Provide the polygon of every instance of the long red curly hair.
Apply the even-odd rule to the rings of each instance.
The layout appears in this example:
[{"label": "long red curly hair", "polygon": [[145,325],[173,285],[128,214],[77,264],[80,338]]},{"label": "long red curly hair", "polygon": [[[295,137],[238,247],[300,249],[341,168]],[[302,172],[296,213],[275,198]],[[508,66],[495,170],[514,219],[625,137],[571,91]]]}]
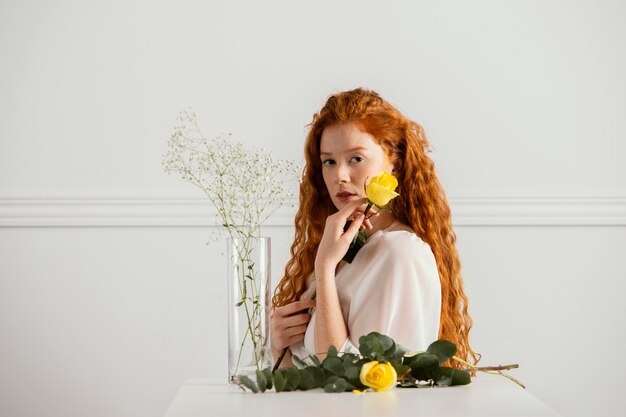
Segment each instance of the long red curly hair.
[{"label": "long red curly hair", "polygon": [[[320,112],[314,115],[305,144],[305,165],[300,186],[299,206],[295,218],[295,237],[290,250],[291,258],[286,264],[285,273],[274,293],[273,300],[274,307],[282,306],[298,300],[307,287],[307,280],[313,272],[317,249],[322,237],[326,218],[337,211],[331,200],[323,179],[320,152],[321,135],[326,127],[342,123],[355,123],[364,131],[370,134],[394,162],[394,173],[399,183],[399,197],[391,201],[388,207],[396,219],[411,227],[420,238],[429,245],[436,259],[441,284],[442,296],[439,337],[455,343],[458,350],[456,356],[469,362],[469,356],[475,364],[479,358],[469,345],[469,333],[473,322],[468,312],[468,299],[464,291],[459,256],[455,245],[456,235],[452,228],[451,211],[444,191],[435,173],[434,162],[426,155],[431,149],[422,127],[402,114],[375,92],[359,88],[330,96]],[[449,366],[458,366],[455,361]]]}]

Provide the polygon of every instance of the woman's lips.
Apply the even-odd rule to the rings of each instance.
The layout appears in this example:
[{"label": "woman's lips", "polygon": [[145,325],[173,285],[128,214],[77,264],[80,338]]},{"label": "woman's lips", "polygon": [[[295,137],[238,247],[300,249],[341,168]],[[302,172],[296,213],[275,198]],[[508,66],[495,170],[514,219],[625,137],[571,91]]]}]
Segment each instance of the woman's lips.
[{"label": "woman's lips", "polygon": [[341,201],[348,201],[352,199],[354,199],[358,196],[355,194],[347,194],[343,193],[341,194],[337,194],[337,198]]}]

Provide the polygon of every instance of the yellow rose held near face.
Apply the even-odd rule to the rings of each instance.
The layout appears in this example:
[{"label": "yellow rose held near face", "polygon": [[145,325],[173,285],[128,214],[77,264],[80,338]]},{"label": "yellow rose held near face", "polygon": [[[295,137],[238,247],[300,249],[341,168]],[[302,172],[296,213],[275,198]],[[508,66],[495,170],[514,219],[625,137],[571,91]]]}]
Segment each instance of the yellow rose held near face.
[{"label": "yellow rose held near face", "polygon": [[377,176],[373,177],[371,181],[367,185],[365,191],[367,199],[377,206],[382,207],[386,205],[390,200],[400,195],[394,191],[398,185],[397,179],[393,175],[383,172]]},{"label": "yellow rose held near face", "polygon": [[371,362],[364,364],[360,373],[360,381],[365,385],[373,389],[378,392],[384,391],[394,387],[397,381],[397,374],[391,363],[380,363],[377,361],[371,361]]}]

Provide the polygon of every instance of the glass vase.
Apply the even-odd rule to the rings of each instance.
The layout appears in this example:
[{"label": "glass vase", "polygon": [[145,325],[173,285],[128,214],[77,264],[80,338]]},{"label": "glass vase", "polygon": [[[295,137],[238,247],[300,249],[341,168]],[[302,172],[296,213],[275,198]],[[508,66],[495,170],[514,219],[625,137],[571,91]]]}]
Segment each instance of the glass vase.
[{"label": "glass vase", "polygon": [[256,371],[271,366],[272,357],[269,336],[270,323],[271,241],[269,237],[251,238],[228,238],[228,338],[229,342],[228,359],[228,374],[230,383],[238,384],[240,376],[245,375],[250,376],[254,381]]}]

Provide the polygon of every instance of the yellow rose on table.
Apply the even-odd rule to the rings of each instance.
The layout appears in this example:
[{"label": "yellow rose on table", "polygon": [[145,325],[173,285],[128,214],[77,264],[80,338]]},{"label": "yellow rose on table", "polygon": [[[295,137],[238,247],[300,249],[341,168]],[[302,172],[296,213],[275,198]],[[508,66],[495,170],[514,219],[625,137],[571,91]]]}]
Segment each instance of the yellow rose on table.
[{"label": "yellow rose on table", "polygon": [[397,379],[397,374],[393,366],[389,363],[380,363],[377,361],[372,361],[363,365],[360,374],[360,381],[365,385],[373,389],[378,392],[385,391],[395,386]]},{"label": "yellow rose on table", "polygon": [[377,206],[382,207],[386,205],[390,200],[400,195],[394,191],[398,185],[397,179],[392,175],[386,172],[382,172],[382,173],[372,178],[365,190],[366,196],[369,201]]}]

